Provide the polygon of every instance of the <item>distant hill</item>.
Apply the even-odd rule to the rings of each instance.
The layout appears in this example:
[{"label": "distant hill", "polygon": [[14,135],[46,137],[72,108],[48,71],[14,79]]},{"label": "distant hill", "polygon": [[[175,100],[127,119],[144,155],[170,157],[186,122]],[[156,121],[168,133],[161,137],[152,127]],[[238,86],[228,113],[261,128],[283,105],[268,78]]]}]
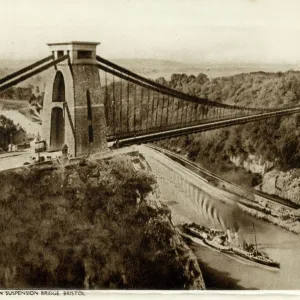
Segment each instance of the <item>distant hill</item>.
[{"label": "distant hill", "polygon": [[[36,61],[30,60],[0,60],[0,78],[1,78],[16,71],[21,69],[35,62]],[[45,71],[19,84],[18,86],[23,87],[27,87],[31,85],[34,86],[38,86],[41,91],[43,91],[45,86],[45,79],[47,75],[47,71]],[[1,99],[1,94],[0,97]]]},{"label": "distant hill", "polygon": [[[149,78],[156,79],[163,76],[166,80],[170,80],[172,73],[178,73],[198,76],[199,73],[205,73],[209,78],[213,78],[260,71],[269,72],[282,72],[290,70],[300,70],[300,66],[288,64],[277,64],[273,65],[267,64],[245,64],[237,63],[211,64],[198,62],[196,63],[187,63],[169,60],[149,59],[108,59],[124,67]],[[33,60],[0,60],[0,78],[26,66],[34,62]],[[37,86],[43,92],[47,75],[47,71],[46,71],[20,84],[20,86],[26,86],[30,85]]]},{"label": "distant hill", "polygon": [[0,69],[4,68],[13,69],[19,69],[24,67],[28,65],[33,63],[42,58],[39,58],[35,60],[23,60],[5,59],[0,59]]},{"label": "distant hill", "polygon": [[[204,73],[210,78],[229,76],[245,73],[256,72],[260,71],[267,72],[284,72],[290,70],[300,70],[300,65],[288,64],[251,64],[247,63],[243,64],[239,63],[227,63],[219,64],[213,63],[211,64],[198,62],[196,63],[186,63],[168,60],[148,59],[110,59],[115,63],[125,67],[135,72],[155,79],[159,77],[165,77],[166,81],[170,79],[173,73],[180,73],[197,76],[200,73]],[[165,76],[161,76],[161,74],[165,74]]]}]

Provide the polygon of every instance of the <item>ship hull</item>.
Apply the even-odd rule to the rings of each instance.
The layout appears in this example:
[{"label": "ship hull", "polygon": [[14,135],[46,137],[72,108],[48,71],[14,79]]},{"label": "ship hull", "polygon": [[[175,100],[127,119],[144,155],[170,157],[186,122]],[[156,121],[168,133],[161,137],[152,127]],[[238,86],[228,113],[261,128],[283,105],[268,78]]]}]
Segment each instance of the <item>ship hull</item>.
[{"label": "ship hull", "polygon": [[278,268],[280,268],[280,264],[277,262],[265,261],[255,257],[250,257],[245,254],[232,250],[234,251],[232,251],[234,255],[241,257],[249,261],[264,265],[271,267]]},{"label": "ship hull", "polygon": [[190,229],[192,228],[186,227],[182,227],[182,231],[201,240],[203,244],[209,247],[232,256],[238,256],[249,261],[259,264],[264,265],[275,268],[280,268],[280,264],[278,262],[272,261],[266,261],[253,256],[249,256],[241,251],[241,250],[230,247],[219,247],[210,242],[202,235],[195,230]]}]

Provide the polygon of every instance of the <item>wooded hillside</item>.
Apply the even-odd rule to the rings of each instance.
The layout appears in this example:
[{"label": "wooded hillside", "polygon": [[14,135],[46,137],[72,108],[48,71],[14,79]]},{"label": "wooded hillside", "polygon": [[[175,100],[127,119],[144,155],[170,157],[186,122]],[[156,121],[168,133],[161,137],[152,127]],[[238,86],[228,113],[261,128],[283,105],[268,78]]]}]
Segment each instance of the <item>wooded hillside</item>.
[{"label": "wooded hillside", "polygon": [[[208,162],[218,164],[224,161],[228,161],[230,155],[244,155],[253,154],[266,160],[276,162],[277,166],[282,169],[288,169],[300,166],[300,133],[299,129],[300,119],[299,115],[295,115],[286,117],[271,119],[266,121],[250,123],[243,125],[217,130],[204,134],[199,133],[188,137],[183,137],[164,142],[165,146],[173,144],[177,145],[187,152],[190,157],[195,160],[206,158]],[[291,71],[283,73],[268,73],[260,72],[243,74],[227,77],[221,77],[210,80],[206,75],[200,73],[197,77],[184,74],[174,74],[169,82],[164,83],[170,86],[187,93],[215,101],[244,106],[259,107],[280,107],[290,105],[297,105],[300,100],[300,72]],[[163,78],[158,81],[164,82]]]}]

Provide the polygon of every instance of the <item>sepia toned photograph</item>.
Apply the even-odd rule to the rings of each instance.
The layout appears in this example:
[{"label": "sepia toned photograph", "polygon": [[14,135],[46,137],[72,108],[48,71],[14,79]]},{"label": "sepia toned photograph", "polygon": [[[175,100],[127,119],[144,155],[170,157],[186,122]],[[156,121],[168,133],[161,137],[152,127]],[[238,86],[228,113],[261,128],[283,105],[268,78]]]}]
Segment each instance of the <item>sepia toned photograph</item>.
[{"label": "sepia toned photograph", "polygon": [[96,0],[25,0],[0,1],[0,280],[1,296],[6,289],[13,295],[32,295],[28,291],[45,290],[41,295],[58,295],[79,296],[90,291],[199,291],[199,297],[205,291],[296,291],[300,289],[300,21],[300,2],[295,0]]}]

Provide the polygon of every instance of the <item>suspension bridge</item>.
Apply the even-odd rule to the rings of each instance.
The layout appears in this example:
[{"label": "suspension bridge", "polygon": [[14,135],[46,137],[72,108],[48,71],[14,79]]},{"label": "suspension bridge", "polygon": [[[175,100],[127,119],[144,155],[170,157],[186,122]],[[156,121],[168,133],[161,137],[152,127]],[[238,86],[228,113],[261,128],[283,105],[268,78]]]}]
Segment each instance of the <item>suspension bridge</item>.
[{"label": "suspension bridge", "polygon": [[69,43],[55,43],[49,44],[51,55],[0,79],[0,93],[20,83],[29,78],[50,69],[44,97],[42,123],[43,127],[42,137],[46,142],[48,151],[60,150],[64,144],[68,144],[69,154],[75,157],[92,152],[102,152],[107,146],[107,142],[114,142],[120,146],[142,143],[235,125],[277,117],[300,113],[300,106],[271,108],[261,107],[245,107],[217,102],[184,93],[139,75],[95,54],[98,43],[73,41]]}]

